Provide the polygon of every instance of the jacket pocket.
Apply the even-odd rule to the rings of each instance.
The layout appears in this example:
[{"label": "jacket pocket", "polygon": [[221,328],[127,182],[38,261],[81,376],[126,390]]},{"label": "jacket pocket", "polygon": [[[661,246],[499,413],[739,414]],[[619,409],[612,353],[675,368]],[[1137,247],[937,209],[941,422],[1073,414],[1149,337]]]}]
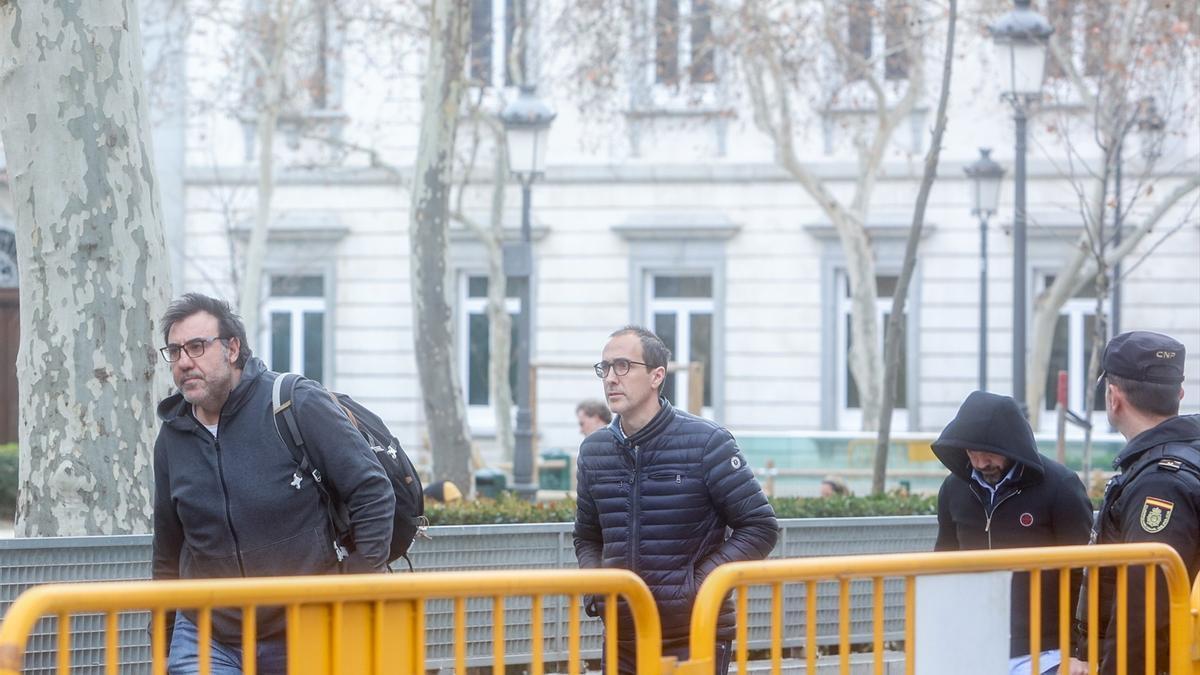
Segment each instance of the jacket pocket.
[{"label": "jacket pocket", "polygon": [[325,523],[300,532],[290,537],[254,549],[242,551],[247,576],[273,576],[334,573],[338,570],[337,558],[333,548],[333,540]]}]

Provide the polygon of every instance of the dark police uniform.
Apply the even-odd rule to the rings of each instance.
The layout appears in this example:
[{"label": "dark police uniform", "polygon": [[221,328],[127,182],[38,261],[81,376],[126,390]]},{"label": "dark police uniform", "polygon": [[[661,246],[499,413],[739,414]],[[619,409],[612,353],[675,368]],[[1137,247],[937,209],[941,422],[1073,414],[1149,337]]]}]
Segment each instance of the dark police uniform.
[{"label": "dark police uniform", "polygon": [[[1119,473],[1109,482],[1093,533],[1093,540],[1100,544],[1158,542],[1173,546],[1185,563],[1191,581],[1200,569],[1200,415],[1175,416],[1133,437],[1113,462]],[[1134,331],[1114,337],[1106,348],[1103,361],[1104,373],[1136,381],[1179,385],[1183,379],[1184,346],[1166,335]],[[1133,566],[1128,570],[1128,630],[1125,648],[1129,675],[1144,673],[1145,598],[1143,566]],[[1116,581],[1114,568],[1103,568],[1099,581],[1100,673],[1116,673],[1117,651]],[[1169,646],[1167,588],[1160,572],[1156,585],[1155,618],[1156,645],[1155,672],[1168,673]],[[1082,590],[1080,619],[1086,621],[1086,585]]]}]

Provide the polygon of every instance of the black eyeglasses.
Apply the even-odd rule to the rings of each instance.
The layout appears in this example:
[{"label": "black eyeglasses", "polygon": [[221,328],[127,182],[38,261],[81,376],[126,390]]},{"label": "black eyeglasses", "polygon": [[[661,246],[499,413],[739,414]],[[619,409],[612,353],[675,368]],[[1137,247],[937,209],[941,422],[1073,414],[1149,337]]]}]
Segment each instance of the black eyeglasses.
[{"label": "black eyeglasses", "polygon": [[622,358],[619,358],[612,361],[602,361],[594,364],[594,369],[597,376],[602,379],[608,375],[610,369],[612,369],[618,377],[627,375],[632,365],[641,365],[650,368],[649,364]]},{"label": "black eyeglasses", "polygon": [[204,338],[195,338],[183,344],[169,344],[159,350],[165,360],[170,363],[177,362],[180,358],[182,353],[186,353],[189,357],[195,359],[201,357],[205,352],[206,347],[213,342],[219,340],[227,340],[228,338],[217,336]]}]

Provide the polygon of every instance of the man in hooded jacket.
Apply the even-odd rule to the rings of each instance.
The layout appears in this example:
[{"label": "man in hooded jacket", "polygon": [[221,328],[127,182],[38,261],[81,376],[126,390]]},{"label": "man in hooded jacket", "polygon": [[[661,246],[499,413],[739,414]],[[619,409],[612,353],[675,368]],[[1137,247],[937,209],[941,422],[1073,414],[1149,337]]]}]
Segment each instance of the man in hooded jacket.
[{"label": "man in hooded jacket", "polygon": [[[950,472],[939,491],[937,551],[979,550],[1061,545],[1080,545],[1088,542],[1092,521],[1092,507],[1081,480],[1071,470],[1039,453],[1031,428],[1012,398],[981,391],[972,392],[931,448]],[[1011,595],[1010,668],[1012,673],[1029,673],[1030,647],[1029,573],[1018,573],[1013,576]],[[1054,672],[1061,660],[1059,648],[1059,575],[1046,573],[1042,577],[1041,627],[1039,671]],[[1071,588],[1078,587],[1075,574]]]}]

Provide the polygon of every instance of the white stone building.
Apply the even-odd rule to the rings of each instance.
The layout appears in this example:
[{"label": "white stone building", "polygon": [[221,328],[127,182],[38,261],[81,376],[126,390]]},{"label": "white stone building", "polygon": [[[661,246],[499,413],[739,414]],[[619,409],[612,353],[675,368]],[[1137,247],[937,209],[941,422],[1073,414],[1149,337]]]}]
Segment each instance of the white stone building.
[{"label": "white stone building", "polygon": [[[577,447],[574,404],[601,391],[591,369],[609,332],[629,322],[646,324],[666,337],[679,361],[704,360],[711,380],[705,389],[704,411],[736,432],[859,428],[860,413],[846,367],[847,303],[843,256],[831,225],[810,196],[775,163],[772,145],[757,129],[718,53],[712,83],[695,99],[675,98],[650,67],[633,71],[621,115],[597,121],[584,116],[552,62],[544,63],[540,94],[557,108],[546,174],[533,188],[535,361],[578,366],[543,370],[537,379],[539,447]],[[410,450],[425,446],[411,320],[408,229],[410,198],[401,181],[352,153],[333,163],[329,146],[305,139],[290,146],[285,132],[276,149],[280,163],[265,271],[261,335],[252,338],[253,349],[276,367],[303,371],[379,411]],[[988,388],[1011,392],[1013,125],[1007,104],[1000,100],[993,45],[965,20],[960,31],[947,135],[912,288],[907,320],[906,368],[896,429],[938,431],[977,384],[979,312],[979,222],[969,211],[964,169],[986,145],[1007,169],[1000,208],[989,229]],[[197,290],[235,297],[231,258],[253,220],[256,179],[253,130],[228,105],[209,104],[231,80],[216,45],[228,35],[190,33],[185,51],[168,65],[186,76],[188,107],[167,109],[158,145],[165,207],[177,219],[167,227],[178,291]],[[322,32],[318,49],[337,58],[322,63],[323,105],[299,112],[334,123],[342,140],[378,148],[385,160],[410,172],[417,141],[419,57],[389,71],[367,64],[354,34],[333,38]],[[1188,348],[1186,411],[1200,408],[1200,283],[1200,217],[1194,192],[1144,242],[1122,287],[1121,327],[1167,331]],[[1083,222],[1062,143],[1046,127],[1062,110],[1036,114],[1030,123],[1028,305],[1062,263]],[[867,219],[879,269],[880,315],[900,265],[932,121],[940,62],[932,55],[923,100],[889,149]],[[486,358],[484,249],[467,230],[454,232],[450,254],[460,372],[474,435],[490,458],[492,424],[481,364]],[[841,123],[857,111],[830,109],[803,128],[803,158],[836,194],[846,196],[859,168]],[[1154,194],[1140,200],[1126,222],[1135,222],[1175,185],[1199,170],[1200,128],[1173,135],[1156,169]],[[1070,366],[1072,408],[1082,408],[1085,335],[1095,303],[1080,297],[1062,311],[1055,363]],[[508,1],[477,2],[476,15],[492,22],[474,27],[477,50],[486,35],[503,36]],[[495,111],[515,90],[502,85],[503,40],[495,39],[487,98]],[[467,206],[486,214],[490,185],[482,169]],[[514,183],[508,193],[506,220],[515,236],[520,216],[520,190]],[[684,19],[704,2],[676,0]],[[1141,172],[1140,154],[1127,151],[1129,174]],[[1184,113],[1195,123],[1195,78]],[[689,65],[685,40],[673,57]],[[687,391],[682,373],[674,382],[679,395]],[[551,43],[544,21],[537,39]]]}]

